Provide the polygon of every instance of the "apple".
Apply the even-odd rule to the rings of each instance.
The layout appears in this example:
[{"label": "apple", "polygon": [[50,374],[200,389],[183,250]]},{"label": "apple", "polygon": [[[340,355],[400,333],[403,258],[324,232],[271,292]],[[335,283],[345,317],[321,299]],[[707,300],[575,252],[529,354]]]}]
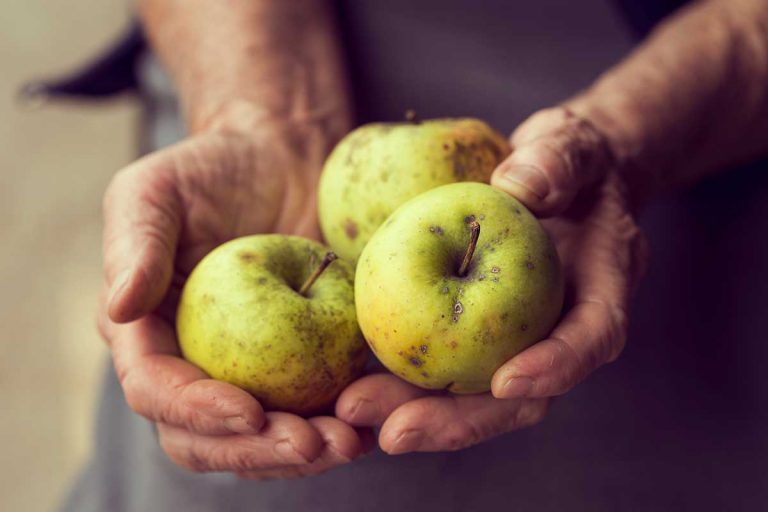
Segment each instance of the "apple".
[{"label": "apple", "polygon": [[432,189],[406,202],[389,217],[363,250],[356,270],[355,293],[358,321],[369,345],[382,364],[395,374],[421,388],[444,389],[457,393],[473,393],[489,391],[492,374],[507,360],[547,335],[558,318],[563,304],[563,274],[556,249],[535,217],[516,199],[489,185],[477,183],[455,183]]},{"label": "apple", "polygon": [[344,387],[359,374],[367,358],[367,348],[358,326],[354,307],[353,270],[348,262],[338,260],[319,243],[301,237],[278,235],[254,235],[236,239],[219,246],[203,258],[190,275],[182,291],[177,312],[177,334],[183,356],[213,378],[228,382],[249,391],[267,408],[307,415],[320,411],[329,406]]},{"label": "apple", "polygon": [[372,235],[394,210],[408,199],[437,186],[455,182],[468,181],[489,182],[492,171],[511,151],[504,137],[480,120],[468,118],[459,118],[395,123],[380,123],[364,125],[349,133],[334,149],[326,161],[320,181],[318,195],[319,220],[326,241],[340,256],[354,262]]}]

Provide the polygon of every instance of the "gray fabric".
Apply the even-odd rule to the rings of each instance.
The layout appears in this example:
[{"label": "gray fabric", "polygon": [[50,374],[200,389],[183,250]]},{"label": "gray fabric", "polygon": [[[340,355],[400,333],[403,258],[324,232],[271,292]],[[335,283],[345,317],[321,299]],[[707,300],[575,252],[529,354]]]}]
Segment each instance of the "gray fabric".
[{"label": "gray fabric", "polygon": [[[712,179],[690,191],[662,198],[648,208],[641,220],[651,237],[654,261],[633,306],[629,345],[619,361],[597,372],[585,383],[555,402],[545,423],[457,453],[419,454],[391,457],[377,453],[321,476],[296,481],[248,482],[226,475],[193,475],[172,465],[159,449],[150,425],[127,408],[112,371],[108,373],[100,405],[94,458],[64,508],[68,511],[324,511],[633,510],[757,510],[766,507],[768,477],[764,462],[768,449],[767,384],[761,376],[768,354],[763,325],[768,294],[768,171],[757,167]],[[629,43],[606,0],[517,2],[426,2],[352,0],[343,4],[345,33],[353,71],[361,119],[397,119],[406,108],[416,108],[423,117],[466,114],[486,118],[503,130],[510,130],[533,110],[550,105],[584,86],[628,49]],[[165,106],[151,133],[157,146],[181,135],[177,118],[171,123]]]}]

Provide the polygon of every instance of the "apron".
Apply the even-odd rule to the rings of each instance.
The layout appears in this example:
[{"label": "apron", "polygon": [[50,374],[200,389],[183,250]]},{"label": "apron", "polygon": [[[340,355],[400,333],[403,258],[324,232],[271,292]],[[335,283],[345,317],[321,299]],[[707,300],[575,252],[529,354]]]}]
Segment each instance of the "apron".
[{"label": "apron", "polygon": [[[544,423],[459,452],[389,456],[378,452],[319,476],[297,480],[258,482],[240,480],[229,474],[193,474],[173,465],[159,447],[150,424],[128,409],[110,365],[98,411],[95,454],[66,502],[65,511],[334,511],[434,511],[757,510],[766,508],[768,481],[768,385],[761,376],[768,357],[764,319],[768,314],[768,171],[757,165],[711,179],[688,191],[665,195],[647,207],[640,220],[652,240],[652,264],[633,304],[628,345],[622,356],[553,404]],[[400,120],[406,108],[415,108],[421,118],[475,115],[507,133],[533,112],[558,102],[587,86],[633,46],[632,32],[610,0],[465,1],[349,0],[340,3],[341,28],[348,55],[358,122]],[[144,89],[150,92],[142,146],[147,150],[165,146],[184,136],[170,85],[151,56],[146,57],[140,71]]]}]

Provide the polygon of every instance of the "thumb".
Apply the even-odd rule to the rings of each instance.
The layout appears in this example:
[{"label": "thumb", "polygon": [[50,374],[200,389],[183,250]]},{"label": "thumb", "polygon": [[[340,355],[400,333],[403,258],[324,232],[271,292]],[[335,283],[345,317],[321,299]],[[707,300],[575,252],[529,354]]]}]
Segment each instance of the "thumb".
[{"label": "thumb", "polygon": [[104,221],[103,253],[107,295],[107,312],[112,321],[120,323],[132,321],[155,309],[160,303],[168,290],[172,276],[176,245],[180,229],[181,206],[171,173],[163,169],[164,159],[161,153],[140,160],[116,174],[105,193],[103,205]]},{"label": "thumb", "polygon": [[578,117],[565,107],[558,107],[537,112],[520,125],[511,136],[512,154],[496,168],[491,179],[491,184],[505,191],[519,200],[537,215],[544,217],[558,214],[567,209],[579,191],[602,178],[614,162],[607,139],[588,121]]}]

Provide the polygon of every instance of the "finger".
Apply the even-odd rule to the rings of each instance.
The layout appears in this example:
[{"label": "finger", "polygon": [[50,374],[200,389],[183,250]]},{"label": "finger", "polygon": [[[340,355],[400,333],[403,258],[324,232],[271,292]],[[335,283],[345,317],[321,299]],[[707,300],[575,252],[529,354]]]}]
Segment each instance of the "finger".
[{"label": "finger", "polygon": [[491,184],[511,194],[539,216],[551,216],[562,212],[568,207],[580,189],[593,183],[607,172],[614,160],[606,139],[590,122],[576,116],[564,106],[540,111],[533,115],[514,132],[511,138],[513,150],[510,156],[496,168],[491,179]]},{"label": "finger", "polygon": [[507,432],[532,425],[541,421],[546,413],[548,405],[548,399],[496,400],[490,393],[475,395],[454,395],[425,397],[406,403],[394,411],[382,426],[379,438],[379,444],[384,451],[390,454],[397,454],[416,451],[449,451],[462,449]]},{"label": "finger", "polygon": [[337,401],[336,408],[337,417],[353,426],[377,427],[382,425],[391,412],[404,403],[428,395],[428,391],[412,385],[389,373],[380,373],[364,377],[349,385],[342,393]]},{"label": "finger", "polygon": [[[321,455],[313,462],[309,464],[240,473],[239,476],[243,478],[260,480],[281,478],[296,478],[320,474],[334,468],[348,463],[367,452],[366,441],[351,427],[338,419],[330,417],[315,417],[307,421],[318,431],[325,444]],[[370,436],[370,430],[365,432]]]},{"label": "finger", "polygon": [[109,345],[111,345],[114,334],[114,323],[109,318],[107,308],[108,289],[103,285],[100,293],[96,316],[96,327],[103,340]]},{"label": "finger", "polygon": [[498,398],[545,397],[563,394],[572,388],[602,364],[613,360],[619,355],[625,343],[627,320],[624,311],[601,302],[583,302],[575,305],[547,339],[535,344],[513,358],[496,371],[492,380],[492,394]]},{"label": "finger", "polygon": [[237,433],[247,434],[259,432],[265,421],[264,411],[258,401],[247,392],[230,384],[208,378],[204,372],[179,357],[177,346],[172,328],[155,315],[148,315],[129,324],[114,325],[114,335],[112,343],[113,362],[127,402],[133,410],[153,421],[184,428],[197,433],[213,435]]},{"label": "finger", "polygon": [[331,460],[346,462],[353,460],[363,454],[365,447],[360,437],[353,427],[336,418],[324,416],[309,419],[308,421],[320,434],[325,444],[324,454],[327,452]]},{"label": "finger", "polygon": [[169,158],[166,152],[160,152],[139,160],[115,175],[105,194],[103,205],[104,221],[104,264],[106,281],[109,291],[107,300],[109,317],[116,322],[126,322],[136,319],[152,310],[160,303],[171,281],[174,256],[181,223],[181,202],[174,185]]},{"label": "finger", "polygon": [[275,468],[311,463],[321,455],[324,445],[322,437],[315,427],[302,418],[288,413],[269,412],[264,429],[258,435],[208,436],[195,433],[182,428],[162,424],[158,424],[158,432],[161,445],[166,454],[177,464],[197,472],[222,471],[245,473],[255,470]]}]

